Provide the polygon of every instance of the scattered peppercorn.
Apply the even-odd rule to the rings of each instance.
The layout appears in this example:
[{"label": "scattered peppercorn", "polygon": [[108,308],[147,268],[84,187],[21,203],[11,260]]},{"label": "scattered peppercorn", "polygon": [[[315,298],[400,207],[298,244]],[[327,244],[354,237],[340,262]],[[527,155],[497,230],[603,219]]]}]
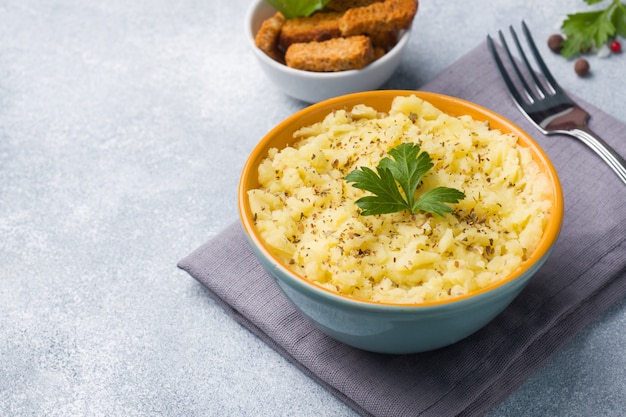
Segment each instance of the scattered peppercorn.
[{"label": "scattered peppercorn", "polygon": [[583,77],[587,75],[588,75],[590,68],[589,62],[585,59],[581,58],[576,61],[574,67],[575,71],[579,76]]},{"label": "scattered peppercorn", "polygon": [[560,53],[561,50],[563,46],[563,43],[564,39],[562,35],[558,34],[554,34],[549,37],[548,41],[548,45],[551,50],[556,53]]},{"label": "scattered peppercorn", "polygon": [[610,47],[611,51],[615,53],[620,53],[621,51],[621,45],[619,41],[615,40],[611,42]]}]

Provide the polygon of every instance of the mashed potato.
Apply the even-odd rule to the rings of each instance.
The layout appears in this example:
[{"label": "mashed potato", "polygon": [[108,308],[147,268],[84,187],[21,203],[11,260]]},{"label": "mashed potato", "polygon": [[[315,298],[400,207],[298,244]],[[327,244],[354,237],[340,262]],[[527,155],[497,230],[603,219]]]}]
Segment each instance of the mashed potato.
[{"label": "mashed potato", "polygon": [[[295,133],[297,143],[281,150],[273,149],[257,169],[260,187],[249,191],[249,200],[257,228],[276,255],[296,273],[331,290],[361,299],[391,303],[420,303],[451,298],[478,290],[502,279],[518,268],[537,246],[551,211],[551,190],[546,174],[542,173],[527,149],[517,144],[517,136],[504,134],[468,116],[452,117],[416,96],[395,98],[389,113],[382,113],[363,105],[331,113],[321,122],[302,128]],[[412,215],[407,212],[369,216],[361,216],[355,200],[370,194],[347,183],[345,176],[362,165],[374,169],[389,150],[405,142],[414,142],[430,155],[435,166],[423,177],[423,183],[418,192],[440,186],[453,187],[465,193],[466,197],[453,207],[455,212],[442,216],[421,212]]]}]

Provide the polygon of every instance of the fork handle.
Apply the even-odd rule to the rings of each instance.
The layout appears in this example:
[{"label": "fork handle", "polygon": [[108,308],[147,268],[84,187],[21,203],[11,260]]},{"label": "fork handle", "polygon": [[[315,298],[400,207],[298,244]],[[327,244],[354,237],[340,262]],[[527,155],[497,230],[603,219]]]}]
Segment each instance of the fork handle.
[{"label": "fork handle", "polygon": [[626,185],[626,160],[600,137],[587,127],[581,127],[567,131],[573,136],[579,139],[599,155],[615,172]]}]

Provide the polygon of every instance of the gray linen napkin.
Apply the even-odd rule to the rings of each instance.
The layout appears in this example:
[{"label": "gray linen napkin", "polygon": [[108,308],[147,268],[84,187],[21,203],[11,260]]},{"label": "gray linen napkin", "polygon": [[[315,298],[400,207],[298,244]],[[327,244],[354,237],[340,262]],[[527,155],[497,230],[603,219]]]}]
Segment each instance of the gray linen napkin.
[{"label": "gray linen napkin", "polygon": [[[513,304],[482,330],[452,346],[430,352],[411,355],[387,355],[364,352],[339,343],[319,332],[292,307],[249,250],[240,225],[235,223],[181,261],[178,266],[206,286],[218,302],[239,322],[360,413],[369,416],[405,416],[480,415],[500,402],[575,334],[611,305],[626,295],[626,188],[612,171],[593,153],[575,140],[565,137],[546,137],[530,126],[513,105],[492,63],[485,45],[481,44],[420,89],[464,98],[496,111],[520,125],[540,143],[555,165],[561,179],[565,200],[565,214],[562,232],[551,257]],[[622,154],[626,154],[626,125],[590,105],[578,100],[592,114],[591,127]]]}]

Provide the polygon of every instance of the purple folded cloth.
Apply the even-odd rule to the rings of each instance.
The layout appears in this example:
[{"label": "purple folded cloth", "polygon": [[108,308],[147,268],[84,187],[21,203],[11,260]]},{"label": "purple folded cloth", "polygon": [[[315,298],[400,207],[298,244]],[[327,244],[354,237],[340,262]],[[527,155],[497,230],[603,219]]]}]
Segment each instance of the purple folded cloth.
[{"label": "purple folded cloth", "polygon": [[[484,45],[480,45],[420,89],[463,98],[493,110],[512,120],[531,134],[551,158],[561,179],[565,201],[565,212],[562,232],[551,256],[524,291],[505,311],[479,332],[449,347],[430,352],[411,355],[388,355],[365,352],[342,344],[324,335],[295,310],[257,261],[248,246],[240,224],[234,224],[179,262],[179,266],[208,288],[212,295],[236,320],[357,411],[365,416],[422,416],[481,415],[505,398],[551,355],[587,324],[626,294],[626,187],[601,159],[579,142],[568,137],[542,136],[515,108]],[[581,100],[575,99],[592,114],[591,127],[622,155],[626,155],[626,125]]]}]

